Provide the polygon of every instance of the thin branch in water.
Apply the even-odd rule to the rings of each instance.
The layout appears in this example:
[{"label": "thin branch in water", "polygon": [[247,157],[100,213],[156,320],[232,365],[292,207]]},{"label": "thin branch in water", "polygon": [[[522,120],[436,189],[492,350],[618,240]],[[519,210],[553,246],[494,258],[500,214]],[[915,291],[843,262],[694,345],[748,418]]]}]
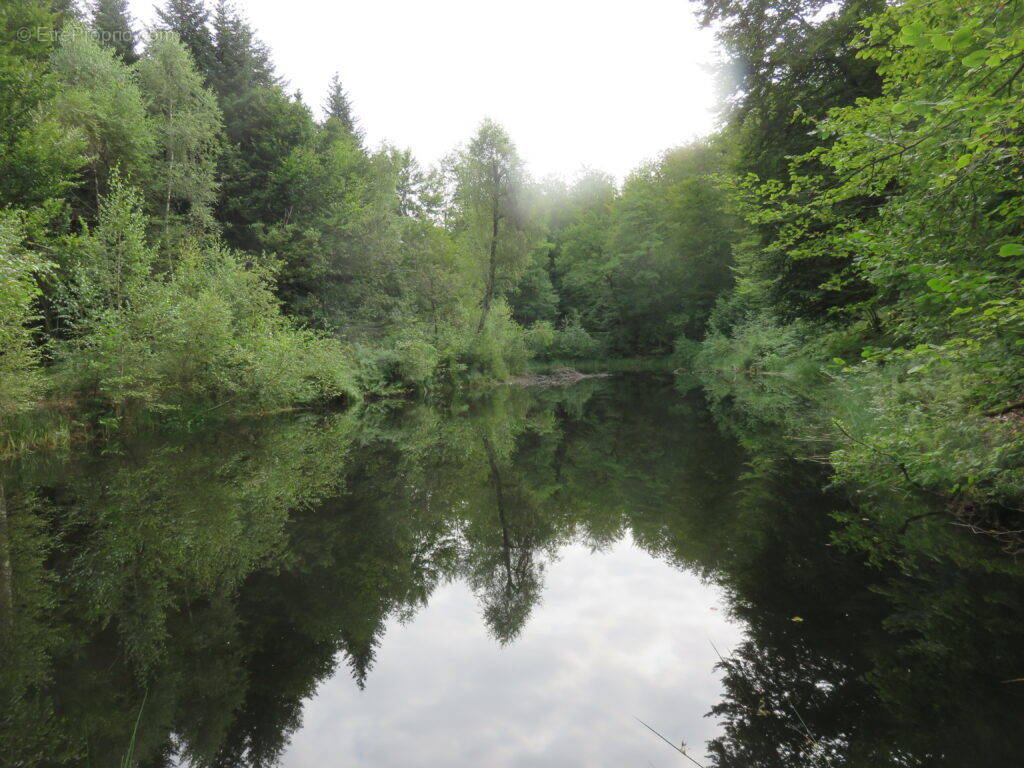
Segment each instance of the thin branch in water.
[{"label": "thin branch in water", "polygon": [[703,765],[692,757],[684,750],[674,744],[652,727],[639,718],[634,716],[636,720],[661,739],[673,749],[682,755],[699,768],[706,768]]}]

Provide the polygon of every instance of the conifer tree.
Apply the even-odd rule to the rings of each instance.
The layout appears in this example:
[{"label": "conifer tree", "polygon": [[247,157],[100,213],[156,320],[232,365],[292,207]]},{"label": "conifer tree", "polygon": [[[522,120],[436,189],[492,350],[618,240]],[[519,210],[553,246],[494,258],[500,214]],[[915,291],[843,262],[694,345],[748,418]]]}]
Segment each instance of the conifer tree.
[{"label": "conifer tree", "polygon": [[233,5],[227,0],[219,0],[213,15],[214,53],[215,64],[209,81],[222,102],[229,97],[240,97],[254,87],[274,85],[276,81],[268,49],[256,36],[253,29],[241,16]]},{"label": "conifer tree", "polygon": [[132,24],[133,20],[128,10],[127,0],[95,0],[92,6],[92,26],[102,44],[113,48],[119,57],[127,64],[132,64],[139,59],[135,49],[136,39]]},{"label": "conifer tree", "polygon": [[209,12],[203,0],[168,0],[167,5],[157,11],[161,28],[174,33],[190,53],[195,64],[208,82],[216,63],[214,40],[209,25]]},{"label": "conifer tree", "polygon": [[353,114],[351,102],[341,83],[339,75],[335,73],[330,81],[327,99],[324,104],[324,109],[326,114],[324,126],[328,133],[337,132],[339,128],[360,141],[362,137]]}]

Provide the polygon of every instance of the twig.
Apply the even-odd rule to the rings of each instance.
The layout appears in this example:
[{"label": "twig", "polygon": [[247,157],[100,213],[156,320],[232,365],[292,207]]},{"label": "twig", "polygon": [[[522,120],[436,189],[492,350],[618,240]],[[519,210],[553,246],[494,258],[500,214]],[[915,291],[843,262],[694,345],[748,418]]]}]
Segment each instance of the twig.
[{"label": "twig", "polygon": [[678,747],[652,727],[639,718],[634,716],[636,720],[647,728],[672,748],[688,759],[692,763],[700,768],[706,768],[702,764],[689,755],[686,751]]}]

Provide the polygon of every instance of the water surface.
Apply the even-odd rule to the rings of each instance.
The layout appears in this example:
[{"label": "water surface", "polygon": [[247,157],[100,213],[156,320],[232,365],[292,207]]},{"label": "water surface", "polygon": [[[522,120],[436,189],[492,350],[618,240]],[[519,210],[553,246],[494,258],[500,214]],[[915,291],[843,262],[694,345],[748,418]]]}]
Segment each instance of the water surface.
[{"label": "water surface", "polygon": [[795,454],[764,424],[676,389],[669,378],[627,376],[554,390],[502,389],[446,404],[377,404],[342,414],[295,414],[194,433],[139,431],[90,448],[24,457],[2,469],[0,688],[0,765],[274,766],[668,766],[691,764],[637,721],[642,718],[706,766],[1020,765],[1024,684],[1006,681],[1024,677],[1023,596],[1017,560],[937,517],[887,529],[827,486],[823,466]]}]

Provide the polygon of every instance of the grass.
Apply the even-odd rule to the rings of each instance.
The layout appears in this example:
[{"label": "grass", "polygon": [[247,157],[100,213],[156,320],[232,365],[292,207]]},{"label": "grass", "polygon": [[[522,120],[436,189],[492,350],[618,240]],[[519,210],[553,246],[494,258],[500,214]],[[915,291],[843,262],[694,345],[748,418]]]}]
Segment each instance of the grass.
[{"label": "grass", "polygon": [[139,725],[145,704],[148,697],[148,689],[144,694],[140,707],[131,735],[127,750],[121,761],[121,768],[131,768],[135,765],[134,756],[134,752]]},{"label": "grass", "polygon": [[62,413],[43,408],[31,411],[14,413],[0,413],[0,460],[6,459],[27,451],[58,448],[67,445],[71,438],[71,421]]}]

